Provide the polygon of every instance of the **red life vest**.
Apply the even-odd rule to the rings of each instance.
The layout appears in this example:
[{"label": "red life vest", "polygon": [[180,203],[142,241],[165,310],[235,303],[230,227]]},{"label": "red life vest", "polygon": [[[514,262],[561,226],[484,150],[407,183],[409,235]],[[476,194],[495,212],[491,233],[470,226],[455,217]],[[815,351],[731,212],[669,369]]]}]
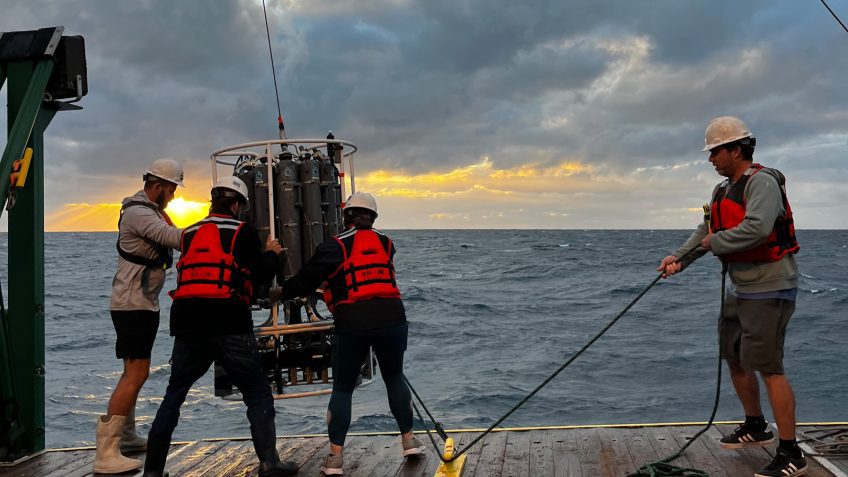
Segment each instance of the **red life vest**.
[{"label": "red life vest", "polygon": [[177,264],[177,288],[168,293],[174,300],[190,298],[223,299],[236,298],[249,304],[253,293],[250,271],[237,265],[233,252],[238,232],[245,223],[223,215],[211,214],[206,218],[184,230],[181,240],[181,257]]},{"label": "red life vest", "polygon": [[344,262],[328,278],[324,293],[324,300],[331,312],[338,305],[376,298],[400,298],[400,293],[397,287],[395,273],[391,256],[392,242],[388,237],[374,230],[360,230],[352,229],[334,237],[343,248]]},{"label": "red life vest", "polygon": [[785,184],[785,176],[775,169],[767,168],[759,164],[754,164],[750,167],[754,171],[744,175],[734,184],[727,183],[717,189],[712,201],[710,231],[713,233],[734,228],[743,222],[746,210],[744,193],[747,183],[753,175],[762,171],[774,177],[778,184],[785,212],[784,217],[778,217],[769,235],[763,243],[750,250],[719,256],[725,262],[776,262],[789,253],[796,253],[800,248],[796,240],[794,224],[792,211],[786,195]]}]

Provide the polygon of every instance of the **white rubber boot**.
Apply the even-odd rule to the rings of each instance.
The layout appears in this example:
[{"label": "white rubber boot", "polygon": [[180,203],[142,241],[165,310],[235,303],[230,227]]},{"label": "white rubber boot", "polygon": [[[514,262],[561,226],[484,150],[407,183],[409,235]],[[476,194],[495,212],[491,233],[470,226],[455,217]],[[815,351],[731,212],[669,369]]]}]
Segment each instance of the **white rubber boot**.
[{"label": "white rubber boot", "polygon": [[126,472],[140,468],[142,464],[141,460],[128,458],[121,454],[119,448],[122,430],[127,418],[126,416],[118,416],[114,415],[110,417],[105,415],[99,417],[97,425],[96,438],[96,454],[93,466],[94,473],[113,474]]},{"label": "white rubber boot", "polygon": [[135,423],[135,409],[132,409],[127,417],[122,429],[120,444],[120,450],[124,452],[141,451],[146,450],[147,444],[147,439],[137,434]]}]

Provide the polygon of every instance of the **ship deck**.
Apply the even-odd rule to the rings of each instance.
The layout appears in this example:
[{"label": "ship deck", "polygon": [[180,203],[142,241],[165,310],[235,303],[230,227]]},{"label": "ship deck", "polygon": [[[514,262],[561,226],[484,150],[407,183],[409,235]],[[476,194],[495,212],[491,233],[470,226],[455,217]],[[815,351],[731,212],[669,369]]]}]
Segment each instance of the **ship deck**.
[{"label": "ship deck", "polygon": [[[580,426],[569,426],[496,431],[492,433],[470,450],[462,476],[467,477],[525,476],[618,477],[629,474],[644,463],[655,461],[674,453],[704,425]],[[257,461],[249,438],[227,439],[208,439],[173,444],[168,459],[167,469],[171,476],[257,476]],[[367,476],[428,477],[434,475],[439,459],[431,450],[419,459],[403,461],[396,434],[350,434],[345,447],[345,476]],[[718,438],[733,431],[733,423],[715,424],[672,464],[701,469],[713,476],[751,476],[771,460],[774,447],[730,451],[719,448]],[[11,467],[0,467],[0,476],[67,476],[82,477],[92,475],[94,449],[90,448],[53,449]],[[278,437],[278,449],[283,459],[297,462],[300,467],[299,476],[319,476],[321,461],[328,451],[327,436]],[[848,472],[848,456],[810,459],[807,475],[813,477],[845,477]],[[449,431],[461,447],[479,434],[473,431]],[[833,429],[837,426],[799,426],[799,432],[817,429]]]}]

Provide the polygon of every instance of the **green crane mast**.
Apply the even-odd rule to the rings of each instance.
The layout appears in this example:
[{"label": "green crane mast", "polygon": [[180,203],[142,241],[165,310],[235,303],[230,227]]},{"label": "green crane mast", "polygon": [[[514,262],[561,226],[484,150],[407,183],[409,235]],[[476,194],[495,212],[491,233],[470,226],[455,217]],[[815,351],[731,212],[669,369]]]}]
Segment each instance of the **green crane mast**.
[{"label": "green crane mast", "polygon": [[8,212],[8,305],[0,298],[0,461],[11,462],[39,453],[45,446],[44,241],[44,133],[57,111],[82,109],[72,104],[87,94],[87,78],[83,37],[77,36],[61,36],[65,28],[60,26],[27,31],[7,32],[0,35],[0,90],[6,85],[8,108],[8,135],[0,163],[0,203]]}]

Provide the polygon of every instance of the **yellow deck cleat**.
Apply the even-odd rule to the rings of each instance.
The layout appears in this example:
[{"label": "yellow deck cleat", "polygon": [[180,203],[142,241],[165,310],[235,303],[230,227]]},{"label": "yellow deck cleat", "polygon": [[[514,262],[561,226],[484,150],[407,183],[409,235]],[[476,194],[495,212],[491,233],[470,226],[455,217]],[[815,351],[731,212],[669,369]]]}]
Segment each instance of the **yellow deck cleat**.
[{"label": "yellow deck cleat", "polygon": [[[441,462],[438,467],[434,476],[435,477],[460,477],[467,457],[464,453],[456,459],[447,463]],[[452,438],[448,438],[445,443],[443,457],[448,460],[453,457],[455,450],[454,441]]]}]

